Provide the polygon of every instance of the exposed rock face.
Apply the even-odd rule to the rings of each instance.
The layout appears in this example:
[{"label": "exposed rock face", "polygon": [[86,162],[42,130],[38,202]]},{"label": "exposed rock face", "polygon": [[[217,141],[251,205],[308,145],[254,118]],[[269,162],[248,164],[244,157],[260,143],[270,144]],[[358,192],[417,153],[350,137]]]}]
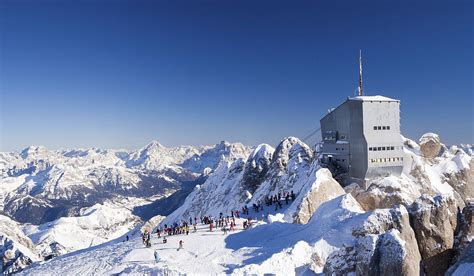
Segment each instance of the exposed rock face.
[{"label": "exposed rock face", "polygon": [[457,203],[453,197],[445,196],[438,196],[434,197],[426,196],[422,196],[413,203],[409,209],[413,227],[418,243],[419,248],[422,258],[422,270],[428,275],[442,275],[448,268],[454,253],[453,249],[454,237],[457,221]]},{"label": "exposed rock face", "polygon": [[381,208],[391,208],[399,204],[408,205],[412,203],[417,197],[421,195],[416,184],[405,176],[392,176],[373,179],[369,180],[369,187],[365,190],[356,184],[355,183],[345,187],[346,192],[351,193],[365,210],[373,210]]},{"label": "exposed rock face", "polygon": [[420,139],[420,149],[422,154],[425,158],[432,159],[437,156],[438,156],[442,147],[440,140],[438,135],[433,133],[425,133]]},{"label": "exposed rock face", "polygon": [[295,214],[294,221],[295,223],[306,224],[310,219],[312,215],[315,211],[322,203],[344,194],[345,192],[338,182],[333,179],[331,173],[328,169],[322,168],[316,171],[316,181],[310,186],[308,185],[310,188],[306,193],[301,202]]},{"label": "exposed rock face", "polygon": [[355,244],[346,246],[330,255],[327,260],[324,269],[325,275],[346,275],[354,272],[358,275],[419,275],[419,263],[421,259],[416,240],[415,235],[410,225],[408,212],[405,207],[401,206],[393,209],[381,209],[368,213],[365,220],[354,228],[352,234],[356,239]]},{"label": "exposed rock face", "polygon": [[470,242],[470,243],[457,262],[447,271],[445,275],[449,276],[454,275],[460,275],[465,276],[472,275],[472,274],[474,270],[474,242]]},{"label": "exposed rock face", "polygon": [[252,152],[247,161],[245,165],[243,177],[242,179],[243,183],[242,182],[243,189],[247,190],[252,194],[258,189],[259,185],[263,182],[264,178],[270,167],[271,162],[274,149],[270,146],[266,144],[261,144]]},{"label": "exposed rock face", "polygon": [[[443,177],[450,186],[456,191],[456,194],[466,205],[469,201],[474,199],[474,159],[471,159],[468,165],[457,171],[451,171],[443,172]],[[466,153],[459,153],[452,159],[459,163],[463,162],[462,157]]]},{"label": "exposed rock face", "polygon": [[463,209],[461,214],[459,214],[458,225],[458,227],[455,240],[454,245],[455,254],[453,262],[456,261],[469,245],[472,241],[474,237],[474,203],[470,203]]}]

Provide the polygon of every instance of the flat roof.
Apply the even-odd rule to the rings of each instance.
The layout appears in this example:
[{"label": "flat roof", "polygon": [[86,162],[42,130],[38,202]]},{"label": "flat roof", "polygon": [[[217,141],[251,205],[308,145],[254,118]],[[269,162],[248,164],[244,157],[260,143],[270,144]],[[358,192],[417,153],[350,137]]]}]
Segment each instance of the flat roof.
[{"label": "flat roof", "polygon": [[396,101],[398,102],[399,100],[394,99],[379,95],[374,95],[376,96],[357,96],[347,98],[350,100],[367,101]]},{"label": "flat roof", "polygon": [[363,101],[386,102],[400,102],[399,100],[390,98],[384,96],[378,95],[374,95],[376,96],[361,96],[347,97],[347,100],[340,104],[335,108],[330,109],[330,111],[321,118],[320,121],[324,119],[327,116],[340,107],[348,101],[354,100],[355,101]]}]

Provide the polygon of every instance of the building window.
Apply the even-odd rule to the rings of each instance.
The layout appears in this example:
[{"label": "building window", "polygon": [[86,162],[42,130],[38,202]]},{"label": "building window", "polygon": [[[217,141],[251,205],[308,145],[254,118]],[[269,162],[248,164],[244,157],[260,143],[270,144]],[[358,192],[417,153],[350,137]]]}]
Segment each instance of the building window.
[{"label": "building window", "polygon": [[377,129],[380,130],[381,130],[381,126],[377,126]]},{"label": "building window", "polygon": [[391,150],[394,150],[395,149],[394,146],[391,146]]},{"label": "building window", "polygon": [[387,130],[390,130],[390,126],[387,126]]},{"label": "building window", "polygon": [[377,130],[377,126],[374,126],[373,129],[376,130]]},{"label": "building window", "polygon": [[386,147],[382,147],[383,152],[385,149],[386,151]]},{"label": "building window", "polygon": [[341,135],[340,138],[341,140],[345,140],[346,138],[346,136],[345,135]]},{"label": "building window", "polygon": [[385,130],[386,130],[386,126],[383,126],[382,129]]}]

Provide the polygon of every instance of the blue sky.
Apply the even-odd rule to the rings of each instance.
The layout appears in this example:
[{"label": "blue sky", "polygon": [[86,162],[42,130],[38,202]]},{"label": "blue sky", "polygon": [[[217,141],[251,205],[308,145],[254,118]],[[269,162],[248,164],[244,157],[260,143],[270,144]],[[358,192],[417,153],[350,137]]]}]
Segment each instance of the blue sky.
[{"label": "blue sky", "polygon": [[317,127],[321,116],[356,91],[358,76],[358,50],[363,50],[365,93],[372,95],[381,94],[401,100],[401,125],[404,136],[417,139],[425,132],[437,132],[445,143],[473,143],[473,2],[469,1],[203,1],[4,1],[0,2],[1,51],[0,56],[0,150],[19,150],[32,144],[56,148],[85,147],[138,148],[155,139],[168,146],[183,144],[213,144],[222,140],[237,141],[253,145],[265,142],[274,145],[287,136],[303,137]]}]

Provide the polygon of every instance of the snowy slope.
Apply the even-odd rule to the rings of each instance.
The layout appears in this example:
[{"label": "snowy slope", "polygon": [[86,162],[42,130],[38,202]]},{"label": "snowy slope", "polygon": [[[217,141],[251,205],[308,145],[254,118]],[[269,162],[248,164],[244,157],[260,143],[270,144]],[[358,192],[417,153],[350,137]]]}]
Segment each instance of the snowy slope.
[{"label": "snowy slope", "polygon": [[[168,243],[164,244],[153,235],[151,248],[144,248],[139,237],[133,237],[130,242],[115,241],[95,249],[64,256],[23,271],[23,274],[57,275],[62,274],[116,274],[181,273],[195,275],[235,274],[239,275],[273,273],[281,275],[301,274],[308,271],[322,273],[328,259],[334,260],[336,253],[350,245],[360,244],[363,240],[367,242],[382,238],[381,229],[392,231],[393,235],[399,235],[399,229],[382,221],[382,219],[391,220],[407,214],[405,209],[382,210],[365,213],[350,195],[338,197],[323,204],[307,225],[259,222],[250,229],[242,231],[242,219],[237,219],[238,230],[225,235],[220,231],[209,232],[207,225],[199,225],[197,233],[191,232],[188,236],[182,235],[168,237]],[[400,252],[392,252],[403,256],[405,248],[401,240],[396,242],[400,247]],[[161,262],[155,263],[153,253],[156,248]],[[179,240],[183,240],[185,247],[181,250],[177,250]],[[370,240],[363,236],[371,230]],[[317,262],[312,261],[315,257],[319,258]],[[374,253],[369,250],[367,254]]]},{"label": "snowy slope", "polygon": [[[252,204],[263,203],[266,196],[292,191],[298,195],[303,196],[303,187],[310,187],[315,180],[314,174],[319,166],[311,149],[297,138],[290,137],[283,140],[276,149],[264,144],[257,146],[247,159],[239,159],[234,162],[224,162],[209,177],[203,185],[196,186],[194,190],[187,198],[184,204],[173,213],[167,217],[163,223],[171,223],[183,218],[208,215],[217,216],[220,212],[228,214],[233,210],[239,210],[246,205],[251,208]],[[292,222],[296,207],[293,207],[291,213],[285,214],[285,220]]]},{"label": "snowy slope", "polygon": [[[23,228],[25,233],[34,243],[38,251],[42,256],[57,255],[82,249],[100,244],[119,237],[133,229],[142,222],[139,218],[133,215],[130,210],[108,203],[103,204],[97,204],[91,207],[82,209],[79,216],[75,217],[63,217],[51,222],[39,225],[27,225]],[[61,248],[61,252],[54,252],[56,248]],[[53,244],[55,248],[50,248]]]}]

